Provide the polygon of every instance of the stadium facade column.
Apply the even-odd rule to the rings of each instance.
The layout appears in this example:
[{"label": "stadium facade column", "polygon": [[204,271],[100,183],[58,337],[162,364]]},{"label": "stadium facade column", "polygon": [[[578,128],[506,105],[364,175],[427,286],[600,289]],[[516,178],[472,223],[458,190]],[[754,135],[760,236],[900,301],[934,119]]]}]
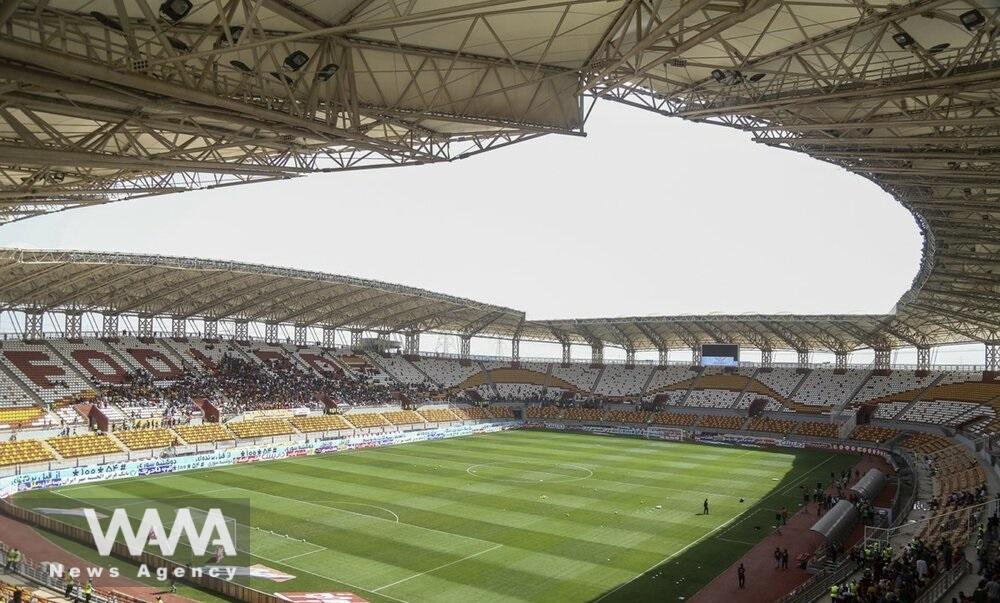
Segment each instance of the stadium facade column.
[{"label": "stadium facade column", "polygon": [[567,341],[561,341],[562,357],[562,366],[565,367],[569,366],[571,359],[571,355],[572,351],[571,344]]},{"label": "stadium facade column", "polygon": [[917,371],[930,371],[930,346],[917,346],[916,350],[917,352]]},{"label": "stadium facade column", "polygon": [[511,356],[511,360],[514,365],[519,363],[520,356],[519,349],[520,339],[521,338],[517,337],[512,338]]},{"label": "stadium facade column", "polygon": [[984,370],[987,372],[1000,372],[1000,341],[987,341],[985,344]]},{"label": "stadium facade column", "polygon": [[187,335],[187,328],[186,330],[187,322],[185,317],[175,316],[171,320],[171,327],[172,337],[176,339],[184,339]]},{"label": "stadium facade column", "polygon": [[363,329],[355,329],[350,329],[350,345],[352,350],[356,350],[360,348],[363,333]]},{"label": "stadium facade column", "polygon": [[299,346],[303,346],[307,345],[308,335],[308,329],[307,325],[298,325],[298,324],[294,326],[293,333],[293,343]]},{"label": "stadium facade column", "polygon": [[37,341],[43,339],[43,310],[29,309],[24,311],[24,339],[28,341]]},{"label": "stadium facade column", "polygon": [[700,345],[694,345],[691,347],[692,355],[692,366],[700,366],[702,359],[702,349]]},{"label": "stadium facade column", "polygon": [[469,360],[471,353],[471,335],[460,335],[460,360]]},{"label": "stadium facade column", "polygon": [[119,315],[112,313],[104,313],[102,320],[102,337],[107,338],[113,338],[117,337],[119,333],[118,329],[119,325]]},{"label": "stadium facade column", "polygon": [[82,312],[78,311],[68,311],[64,313],[64,337],[68,339],[82,339]]},{"label": "stadium facade column", "polygon": [[238,342],[249,342],[249,333],[248,326],[249,322],[246,320],[237,320],[234,324],[234,339]]},{"label": "stadium facade column", "polygon": [[773,367],[773,350],[769,349],[761,349],[761,367],[769,369]]},{"label": "stadium facade column", "polygon": [[667,366],[669,361],[669,348],[665,347],[658,347],[658,362],[659,366]]},{"label": "stadium facade column", "polygon": [[625,364],[626,368],[635,368],[635,360],[636,352],[634,347],[628,346],[625,350]]},{"label": "stadium facade column", "polygon": [[845,351],[835,351],[835,369],[840,370],[847,370],[847,365],[848,353]]},{"label": "stadium facade column", "polygon": [[218,321],[216,320],[206,318],[203,322],[204,337],[207,339],[218,339]]},{"label": "stadium facade column", "polygon": [[875,371],[889,371],[891,368],[891,349],[887,347],[880,347],[878,348],[874,348],[874,361],[873,366]]},{"label": "stadium facade column", "polygon": [[810,362],[810,351],[807,349],[801,349],[797,351],[797,368],[804,369],[809,368]]},{"label": "stadium facade column", "polygon": [[141,338],[153,338],[153,316],[151,315],[140,314],[137,318],[138,326],[137,335]]},{"label": "stadium facade column", "polygon": [[322,330],[323,334],[322,345],[325,348],[332,349],[336,347],[336,328],[328,326],[324,326]]},{"label": "stadium facade column", "polygon": [[278,327],[277,323],[272,323],[268,322],[270,323],[265,323],[265,342],[271,344],[278,343]]},{"label": "stadium facade column", "polygon": [[412,356],[416,356],[419,355],[420,345],[420,331],[411,331],[404,333],[404,354]]}]

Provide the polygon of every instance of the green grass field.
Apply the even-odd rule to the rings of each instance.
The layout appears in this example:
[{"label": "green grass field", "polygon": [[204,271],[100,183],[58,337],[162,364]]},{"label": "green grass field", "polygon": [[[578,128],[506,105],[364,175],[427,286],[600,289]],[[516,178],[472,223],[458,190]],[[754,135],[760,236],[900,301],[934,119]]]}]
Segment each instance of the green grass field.
[{"label": "green grass field", "polygon": [[[259,563],[297,577],[281,584],[255,579],[247,583],[268,592],[320,592],[349,590],[372,602],[541,601],[662,601],[691,596],[771,530],[775,508],[796,509],[801,500],[800,484],[813,485],[857,461],[854,457],[817,451],[754,450],[548,432],[516,431],[91,485],[22,494],[16,500],[25,507],[77,507],[114,498],[139,515],[147,500],[160,507],[189,496],[250,499],[255,532],[242,562]],[[212,599],[184,586],[181,592],[195,598]],[[710,500],[711,514],[701,515],[703,499]]]}]

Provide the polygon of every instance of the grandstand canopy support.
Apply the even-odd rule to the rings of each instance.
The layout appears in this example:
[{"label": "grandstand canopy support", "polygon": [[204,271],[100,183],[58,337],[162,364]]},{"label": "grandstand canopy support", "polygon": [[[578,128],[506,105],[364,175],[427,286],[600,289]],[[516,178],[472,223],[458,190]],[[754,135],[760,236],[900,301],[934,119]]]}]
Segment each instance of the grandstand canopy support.
[{"label": "grandstand canopy support", "polygon": [[76,311],[66,311],[64,314],[64,337],[71,340],[77,340],[82,338],[82,312]]},{"label": "grandstand canopy support", "polygon": [[153,338],[153,325],[154,317],[151,315],[146,315],[140,314],[137,318],[137,335],[141,338]]},{"label": "grandstand canopy support", "polygon": [[835,370],[846,370],[848,362],[848,353],[845,351],[835,351]]},{"label": "grandstand canopy support", "polygon": [[634,368],[636,361],[636,351],[634,347],[630,346],[625,349],[625,366],[629,368]]},{"label": "grandstand canopy support", "polygon": [[404,354],[412,356],[416,356],[419,355],[420,347],[420,331],[411,331],[404,334]]},{"label": "grandstand canopy support", "polygon": [[469,335],[460,335],[460,358],[463,360],[468,360],[471,355],[471,341],[472,337]]},{"label": "grandstand canopy support", "polygon": [[304,346],[308,345],[308,326],[298,324],[294,326],[293,333],[293,341],[296,346]]},{"label": "grandstand canopy support", "polygon": [[234,339],[238,342],[245,342],[249,341],[249,322],[245,320],[237,320],[234,324]]},{"label": "grandstand canopy support", "polygon": [[891,349],[879,347],[874,349],[874,357],[873,368],[877,371],[889,371],[891,368]]},{"label": "grandstand canopy support", "polygon": [[658,353],[658,365],[662,367],[668,365],[669,361],[669,348],[665,347],[660,347],[657,349]]},{"label": "grandstand canopy support", "polygon": [[218,339],[218,321],[216,320],[205,319],[203,322],[204,338],[209,339]]},{"label": "grandstand canopy support", "polygon": [[773,368],[773,351],[770,349],[761,349],[761,366],[764,368]]},{"label": "grandstand canopy support", "polygon": [[350,330],[350,346],[352,351],[356,351],[360,349],[361,345],[361,341],[363,336],[363,330],[361,329],[354,328]]},{"label": "grandstand canopy support", "polygon": [[984,370],[987,372],[1000,372],[1000,341],[990,341],[985,343],[985,355]]},{"label": "grandstand canopy support", "polygon": [[278,343],[278,324],[269,322],[265,324],[265,342],[270,344],[274,344]]},{"label": "grandstand canopy support", "polygon": [[102,319],[102,337],[107,338],[116,338],[119,334],[119,314],[115,313],[104,313]]},{"label": "grandstand canopy support", "polygon": [[519,363],[520,355],[519,351],[520,337],[516,335],[511,341],[511,359],[514,364]]},{"label": "grandstand canopy support", "polygon": [[187,335],[187,322],[185,317],[179,316],[174,316],[171,320],[171,327],[172,337],[179,339],[184,339]]},{"label": "grandstand canopy support", "polygon": [[603,366],[603,357],[604,347],[602,343],[591,344],[591,366],[596,367]]},{"label": "grandstand canopy support", "polygon": [[44,313],[41,311],[24,311],[24,339],[28,341],[36,341],[43,339],[43,319]]},{"label": "grandstand canopy support", "polygon": [[931,366],[931,350],[930,346],[919,346],[916,348],[917,356],[917,371],[929,371]]},{"label": "grandstand canopy support", "polygon": [[807,349],[800,349],[796,350],[797,354],[797,367],[801,369],[809,368],[810,362],[810,351]]},{"label": "grandstand canopy support", "polygon": [[336,347],[336,329],[332,327],[324,327],[322,330],[322,347],[329,349],[332,349]]},{"label": "grandstand canopy support", "polygon": [[567,366],[571,363],[572,357],[572,344],[567,341],[561,341],[561,363],[563,367]]},{"label": "grandstand canopy support", "polygon": [[702,351],[701,346],[695,345],[691,347],[692,353],[692,366],[700,366],[702,359]]}]

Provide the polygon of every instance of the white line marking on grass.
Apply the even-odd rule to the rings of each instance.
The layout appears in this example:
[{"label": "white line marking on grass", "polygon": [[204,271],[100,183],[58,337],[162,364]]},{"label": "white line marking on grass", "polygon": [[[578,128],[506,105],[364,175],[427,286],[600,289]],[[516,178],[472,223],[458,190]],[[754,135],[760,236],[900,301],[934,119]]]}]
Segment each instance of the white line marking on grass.
[{"label": "white line marking on grass", "polygon": [[376,594],[382,597],[390,599],[399,603],[409,603],[411,602],[383,593],[377,593],[373,590],[356,585],[328,575],[318,573],[296,566],[280,562],[282,561],[259,555],[253,555],[260,559],[274,563],[281,564],[292,569],[317,577],[323,580],[336,582],[344,585],[352,589],[368,593]]},{"label": "white line marking on grass", "polygon": [[462,558],[413,575],[375,589],[371,592],[379,593],[385,589],[422,576],[476,557],[497,549],[504,545],[498,543],[497,545],[476,553],[467,556]]},{"label": "white line marking on grass", "polygon": [[654,569],[668,562],[674,558],[682,554],[694,546],[711,537],[724,528],[725,528],[741,516],[738,515],[713,529],[701,537],[691,542],[653,565],[630,580],[607,592],[601,596],[595,599],[593,603],[597,603],[648,573]]},{"label": "white line marking on grass", "polygon": [[519,479],[509,479],[485,476],[476,473],[476,468],[483,467],[500,466],[501,468],[507,465],[539,465],[542,463],[534,463],[530,461],[498,461],[469,465],[466,469],[467,473],[478,478],[511,483],[567,483],[589,479],[594,475],[592,470],[578,465],[563,463],[552,465],[554,467],[567,467],[578,470],[586,471],[588,475],[576,476],[567,476],[562,474],[529,469],[528,472],[548,475],[564,479],[541,480],[534,482],[533,480]]},{"label": "white line marking on grass", "polygon": [[317,503],[322,503],[349,505],[378,509],[387,513],[393,516],[393,521],[396,523],[401,523],[398,514],[385,507],[370,504],[338,500],[319,499],[319,500],[304,501],[302,502]]},{"label": "white line marking on grass", "polygon": [[[314,554],[323,551],[329,550],[328,548],[322,546],[307,542],[307,544],[318,547],[317,549],[298,554],[283,558],[277,562],[281,563],[285,563],[290,560]],[[254,553],[249,553],[252,555]]]},{"label": "white line marking on grass", "polygon": [[254,491],[234,486],[233,488],[247,491],[256,494],[268,496],[291,502],[319,507],[328,511],[336,511],[367,518],[374,520],[403,525],[423,530],[479,542],[491,545],[499,544],[494,542],[461,534],[436,529],[400,521],[396,521],[372,515],[347,510],[297,499],[282,496],[260,491]]}]

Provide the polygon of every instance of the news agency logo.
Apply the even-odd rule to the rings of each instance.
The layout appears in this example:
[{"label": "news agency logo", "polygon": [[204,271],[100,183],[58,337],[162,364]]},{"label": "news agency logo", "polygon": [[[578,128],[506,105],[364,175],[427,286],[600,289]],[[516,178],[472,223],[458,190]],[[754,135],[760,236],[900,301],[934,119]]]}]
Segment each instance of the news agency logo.
[{"label": "news agency logo", "polygon": [[176,509],[169,532],[157,508],[145,508],[137,529],[133,529],[134,518],[123,508],[114,509],[105,529],[101,525],[99,512],[93,508],[84,508],[83,513],[99,554],[106,557],[111,556],[114,544],[120,537],[131,556],[140,556],[149,545],[156,545],[163,557],[173,557],[184,536],[193,556],[204,557],[210,550],[219,551],[228,557],[235,557],[237,553],[234,536],[230,529],[230,522],[220,508],[212,507],[195,519],[190,508]]}]

